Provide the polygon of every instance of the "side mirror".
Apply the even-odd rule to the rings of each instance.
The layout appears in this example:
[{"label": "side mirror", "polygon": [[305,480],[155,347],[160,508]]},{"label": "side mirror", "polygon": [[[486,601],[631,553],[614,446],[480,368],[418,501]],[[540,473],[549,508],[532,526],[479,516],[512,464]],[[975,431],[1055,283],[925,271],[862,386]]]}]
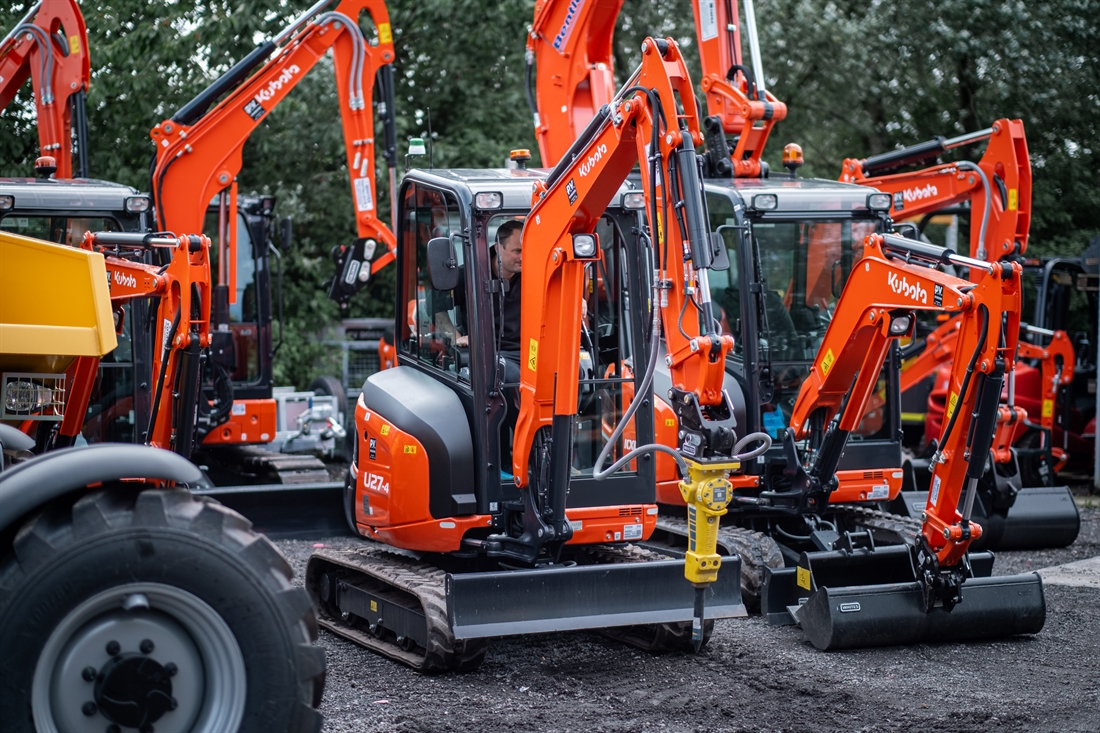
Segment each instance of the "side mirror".
[{"label": "side mirror", "polygon": [[286,217],[281,220],[280,225],[280,248],[284,251],[289,251],[291,247],[292,241],[293,223],[291,217]]},{"label": "side mirror", "polygon": [[730,263],[723,236],[717,232],[710,233],[712,260],[711,269],[717,271],[727,271],[730,267]]},{"label": "side mirror", "polygon": [[437,237],[428,241],[426,252],[428,273],[432,288],[439,291],[449,291],[458,286],[460,273],[454,244],[449,237]]}]

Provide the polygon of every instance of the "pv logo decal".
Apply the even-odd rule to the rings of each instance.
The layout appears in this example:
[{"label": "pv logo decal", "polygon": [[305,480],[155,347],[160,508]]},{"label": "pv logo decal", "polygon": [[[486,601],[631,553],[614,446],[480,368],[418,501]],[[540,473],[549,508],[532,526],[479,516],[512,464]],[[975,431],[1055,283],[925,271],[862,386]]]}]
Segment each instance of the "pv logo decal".
[{"label": "pv logo decal", "polygon": [[573,179],[570,179],[566,186],[566,191],[569,201],[571,205],[575,203],[578,197],[578,195],[575,183]]},{"label": "pv logo decal", "polygon": [[922,287],[920,283],[910,284],[904,276],[900,280],[895,272],[888,275],[888,284],[894,293],[910,298],[923,304],[927,304],[927,291]]}]

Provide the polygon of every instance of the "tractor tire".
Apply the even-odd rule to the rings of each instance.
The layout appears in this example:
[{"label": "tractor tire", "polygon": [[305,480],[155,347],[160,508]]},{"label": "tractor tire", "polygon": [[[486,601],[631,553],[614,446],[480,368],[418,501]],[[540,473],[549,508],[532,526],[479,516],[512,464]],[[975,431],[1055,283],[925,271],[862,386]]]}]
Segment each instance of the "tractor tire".
[{"label": "tractor tire", "polygon": [[[1040,455],[1036,455],[1018,456],[1018,465],[1022,487],[1031,488],[1054,485],[1053,474]],[[1027,450],[1040,450],[1042,443],[1042,434],[1034,429],[1024,434],[1017,442],[1015,447]]]},{"label": "tractor tire", "polygon": [[305,590],[291,585],[291,568],[273,545],[236,512],[182,489],[140,491],[115,482],[98,491],[49,503],[21,527],[0,551],[0,717],[8,733],[126,730],[261,731],[268,733],[321,730],[319,707],[325,680],[324,651],[310,643],[317,639],[317,623]]}]

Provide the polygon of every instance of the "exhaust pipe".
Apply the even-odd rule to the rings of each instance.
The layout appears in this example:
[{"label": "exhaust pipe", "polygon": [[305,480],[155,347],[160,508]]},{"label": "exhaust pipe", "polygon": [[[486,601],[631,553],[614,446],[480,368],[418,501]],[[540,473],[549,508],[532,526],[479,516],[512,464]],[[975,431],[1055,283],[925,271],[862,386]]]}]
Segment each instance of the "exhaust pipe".
[{"label": "exhaust pipe", "polygon": [[927,642],[977,640],[1038,633],[1045,623],[1045,600],[1041,579],[1037,573],[1010,576],[968,578],[962,586],[962,600],[950,611],[937,607],[926,613],[924,609],[923,586],[918,582],[819,589],[792,613],[811,643],[819,650],[829,650],[898,645]]}]

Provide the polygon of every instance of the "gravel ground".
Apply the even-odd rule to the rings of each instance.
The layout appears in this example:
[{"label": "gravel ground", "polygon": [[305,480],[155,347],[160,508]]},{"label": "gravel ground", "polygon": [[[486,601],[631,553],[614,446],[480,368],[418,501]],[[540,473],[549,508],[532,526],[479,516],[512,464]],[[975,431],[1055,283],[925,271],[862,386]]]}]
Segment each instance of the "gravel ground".
[{"label": "gravel ground", "polygon": [[[815,650],[795,627],[770,627],[759,617],[719,622],[709,645],[701,654],[645,654],[592,633],[581,632],[494,640],[478,673],[424,677],[323,631],[320,640],[328,655],[328,676],[322,707],[326,732],[571,731],[754,731],[1090,731],[1100,731],[1100,588],[1047,585],[1047,622],[1037,636],[986,642],[932,644],[826,653]],[[1073,546],[1057,550],[999,553],[995,574],[1019,573],[1100,556],[1100,508],[1082,507],[1082,531]],[[300,577],[315,541],[278,541]],[[357,541],[346,537],[318,541],[330,547],[345,547]]]}]

